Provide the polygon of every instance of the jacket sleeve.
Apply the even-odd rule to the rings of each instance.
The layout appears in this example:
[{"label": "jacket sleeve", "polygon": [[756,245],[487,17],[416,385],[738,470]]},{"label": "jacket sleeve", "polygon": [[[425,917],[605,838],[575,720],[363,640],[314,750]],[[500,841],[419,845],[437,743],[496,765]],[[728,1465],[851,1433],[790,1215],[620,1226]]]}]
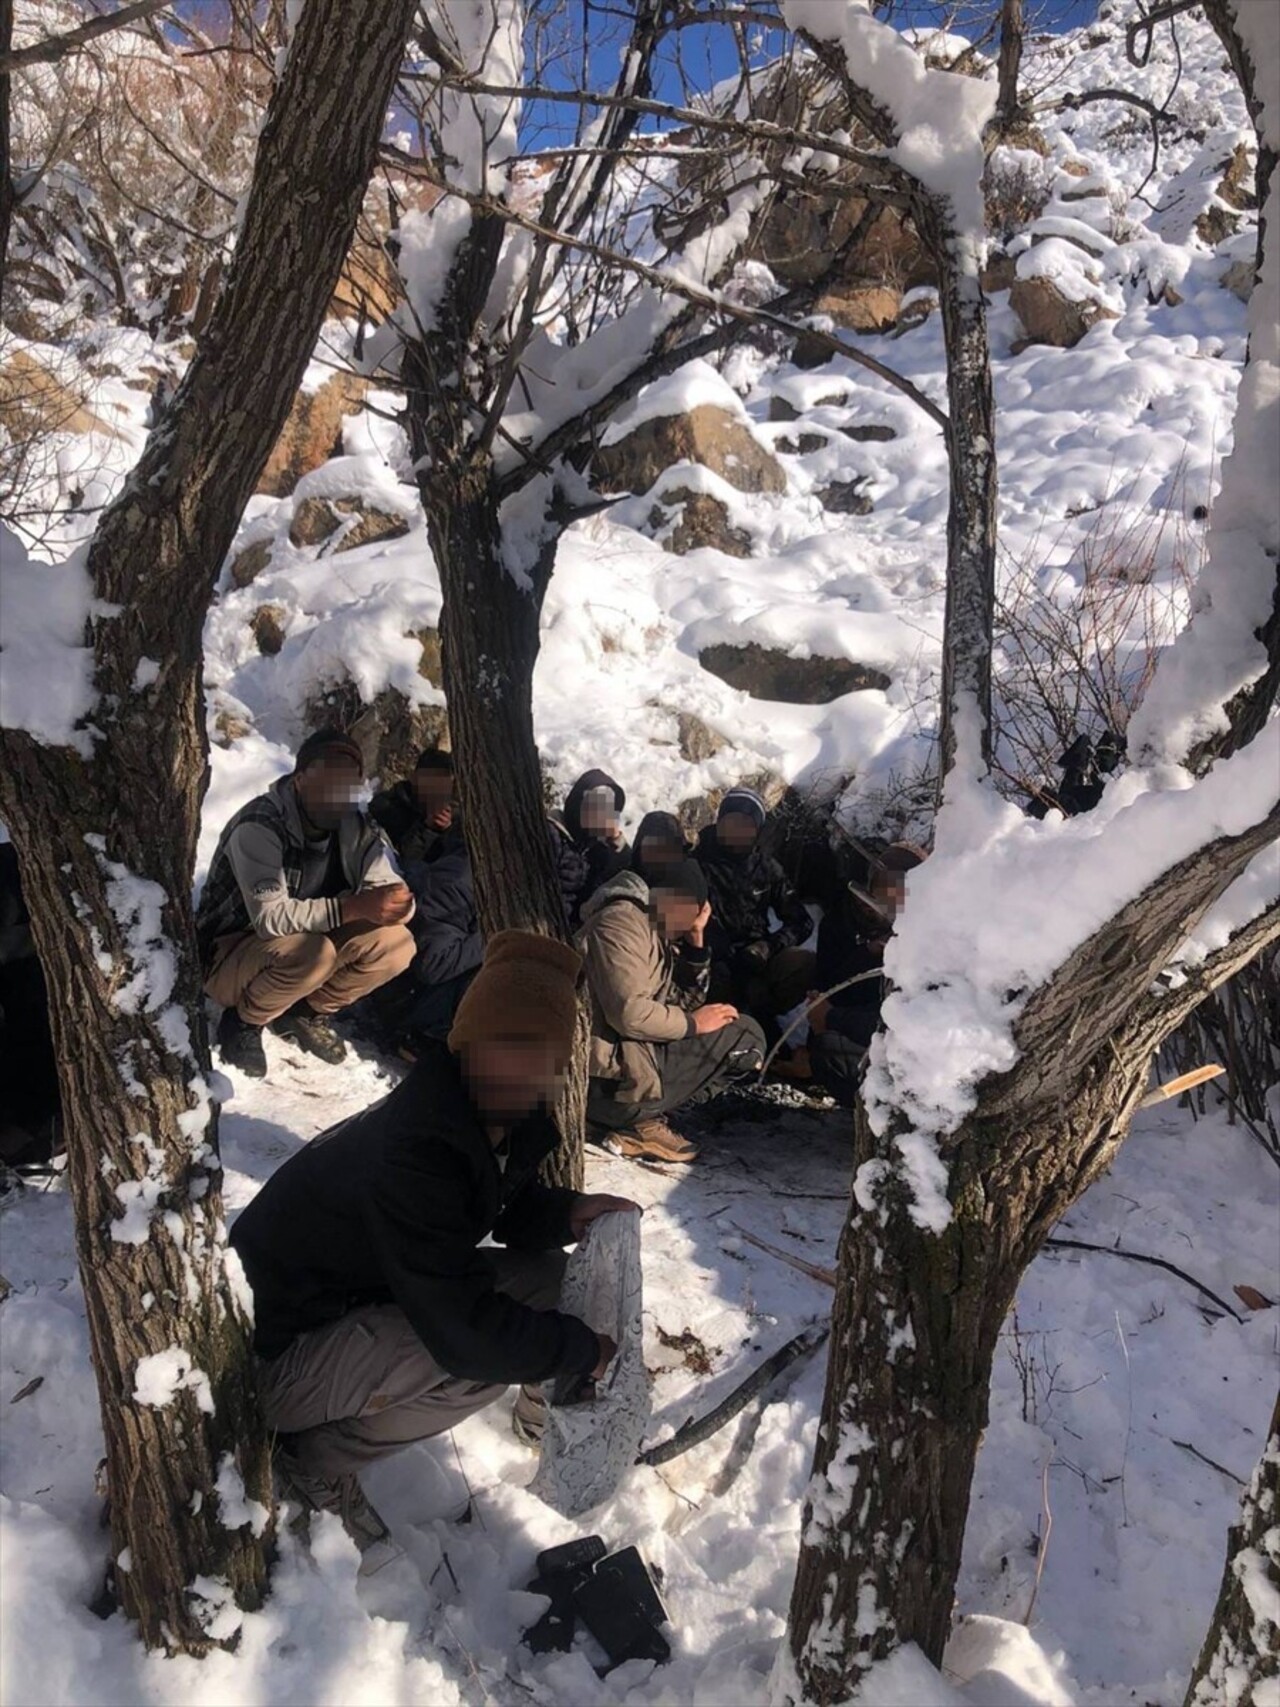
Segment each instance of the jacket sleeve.
[{"label": "jacket sleeve", "polygon": [[813,923],[807,908],[799,898],[780,865],[771,860],[769,906],[780,922],[780,928],[771,935],[770,942],[775,950],[801,946],[813,933]]},{"label": "jacket sleeve", "polygon": [[709,947],[697,948],[686,942],[677,948],[675,963],[675,980],[679,1005],[688,1012],[703,1005],[707,999],[710,980],[711,956]]},{"label": "jacket sleeve", "polygon": [[413,889],[420,903],[415,934],[421,946],[414,963],[417,979],[424,984],[439,984],[477,968],[483,961],[484,949],[476,917],[470,885],[441,874],[432,866],[423,866]]},{"label": "jacket sleeve", "polygon": [[645,912],[630,903],[608,905],[592,919],[584,940],[588,982],[608,1025],[623,1039],[657,1042],[675,1041],[692,1034],[693,1021],[683,1007],[660,1002],[648,988],[650,923]]},{"label": "jacket sleeve", "polygon": [[387,1162],[371,1188],[370,1215],[372,1241],[391,1294],[436,1362],[451,1375],[463,1380],[506,1384],[540,1381],[557,1374],[587,1373],[600,1357],[596,1335],[582,1321],[559,1312],[534,1310],[495,1290],[492,1272],[455,1207],[473,1187],[462,1166],[446,1156]]},{"label": "jacket sleeve", "polygon": [[495,1241],[513,1249],[542,1250],[565,1246],[574,1241],[569,1216],[580,1195],[573,1190],[545,1185],[534,1178],[519,1191],[505,1207],[495,1223],[492,1235]]},{"label": "jacket sleeve", "polygon": [[237,826],[229,838],[226,851],[233,872],[241,890],[253,931],[262,939],[297,934],[324,934],[337,929],[341,923],[341,907],[339,898],[300,900],[289,897],[283,866],[283,848],[279,838],[268,825],[250,822]]},{"label": "jacket sleeve", "polygon": [[368,839],[363,851],[361,865],[360,888],[366,889],[402,883],[404,879],[398,860],[384,832],[370,823],[367,827]]}]

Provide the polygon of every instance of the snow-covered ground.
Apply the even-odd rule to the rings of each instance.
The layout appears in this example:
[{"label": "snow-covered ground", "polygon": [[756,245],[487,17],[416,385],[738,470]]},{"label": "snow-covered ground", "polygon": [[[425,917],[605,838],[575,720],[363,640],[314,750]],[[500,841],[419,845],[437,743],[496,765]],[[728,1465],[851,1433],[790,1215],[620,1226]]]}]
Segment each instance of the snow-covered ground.
[{"label": "snow-covered ground", "polygon": [[[374,1588],[356,1582],[357,1556],[334,1520],[317,1522],[309,1554],[286,1534],[269,1606],[246,1621],[238,1651],[197,1662],[146,1657],[121,1615],[102,1623],[87,1609],[106,1559],[93,1471],[103,1451],[67,1193],[29,1189],[0,1212],[1,1267],[14,1290],[0,1310],[1,1699],[16,1706],[190,1702],[191,1706],[500,1703],[762,1703],[786,1612],[821,1390],[821,1355],[764,1407],[661,1469],[637,1469],[589,1524],[570,1525],[524,1491],[534,1460],[511,1436],[501,1403],[445,1438],[378,1465],[367,1484],[409,1557]],[[1280,1298],[1278,1174],[1253,1139],[1221,1116],[1151,1111],[1059,1233],[1167,1259],[1215,1291],[1245,1319],[1230,1320],[1174,1275],[1109,1255],[1050,1251],[1029,1271],[1003,1338],[972,1506],[949,1669],[959,1697],[969,1707],[1148,1704],[1177,1707],[1214,1600],[1229,1522],[1260,1449],[1273,1395],[1280,1311],[1248,1311],[1232,1290],[1239,1283]],[[830,1310],[830,1290],[743,1240],[739,1227],[818,1265],[831,1265],[849,1181],[847,1115],[761,1103],[710,1114],[697,1166],[660,1172],[591,1153],[589,1187],[632,1195],[644,1204],[646,1362],[655,1375],[653,1439],[710,1408],[767,1354]],[[667,1668],[634,1661],[601,1682],[589,1638],[569,1655],[534,1658],[518,1639],[545,1604],[523,1592],[537,1550],[593,1529],[616,1547],[635,1543],[663,1576],[675,1654]],[[302,1142],[387,1089],[389,1072],[370,1060],[333,1070],[271,1041],[272,1077],[260,1086],[238,1078],[223,1121],[228,1211],[235,1213]],[[902,1701],[935,1706],[942,1683],[902,1666]],[[1053,1522],[1029,1633],[1021,1627],[1031,1602],[1046,1498]],[[474,1521],[449,1521],[470,1488]]]}]

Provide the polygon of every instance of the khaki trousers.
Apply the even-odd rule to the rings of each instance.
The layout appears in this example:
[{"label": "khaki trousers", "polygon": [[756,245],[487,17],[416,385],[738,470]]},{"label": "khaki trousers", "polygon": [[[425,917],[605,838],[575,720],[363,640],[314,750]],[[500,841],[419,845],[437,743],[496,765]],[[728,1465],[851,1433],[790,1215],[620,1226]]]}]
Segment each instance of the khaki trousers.
[{"label": "khaki trousers", "polygon": [[[259,1378],[265,1419],[270,1430],[294,1436],[293,1451],[305,1471],[331,1480],[419,1440],[443,1433],[501,1396],[505,1385],[466,1381],[448,1374],[434,1359],[397,1305],[357,1307],[329,1326],[301,1335],[277,1358],[259,1361]],[[563,1250],[511,1251],[485,1248],[479,1253],[493,1265],[497,1290],[536,1309],[556,1307],[567,1257]]]},{"label": "khaki trousers", "polygon": [[263,938],[251,932],[218,939],[213,967],[204,987],[207,993],[224,1008],[235,1007],[243,1020],[252,1025],[267,1025],[305,997],[316,1014],[330,1015],[346,1007],[407,969],[414,956],[416,943],[404,925],[379,926],[358,922],[342,926],[330,934],[315,933]]}]

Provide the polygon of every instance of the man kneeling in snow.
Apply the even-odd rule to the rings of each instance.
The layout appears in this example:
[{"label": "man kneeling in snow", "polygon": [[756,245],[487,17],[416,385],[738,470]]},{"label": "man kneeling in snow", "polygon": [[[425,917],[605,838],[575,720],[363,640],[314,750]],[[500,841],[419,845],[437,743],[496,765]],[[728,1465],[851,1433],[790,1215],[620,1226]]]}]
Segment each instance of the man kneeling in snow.
[{"label": "man kneeling in snow", "polygon": [[697,863],[672,849],[674,857],[657,864],[644,863],[651,836],[645,835],[636,867],[607,881],[585,904],[580,940],[586,958],[592,1010],[588,1120],[609,1147],[626,1156],[680,1162],[693,1160],[697,1150],[662,1116],[726,1080],[760,1069],[765,1041],[760,1027],[728,1004],[706,1004],[711,961],[703,938],[711,919],[706,878]]},{"label": "man kneeling in snow", "polygon": [[241,809],[222,832],[199,905],[196,926],[208,994],[224,1007],[217,1038],[223,1061],[256,1078],[267,1072],[262,1030],[267,1026],[331,1064],[343,1060],[346,1046],[329,1025],[330,1017],[402,972],[414,957],[414,940],[406,926],[414,904],[379,830],[355,806],[364,766],[358,745],[338,730],[313,733],[300,747],[293,772]]},{"label": "man kneeling in snow", "polygon": [[[278,1436],[277,1462],[284,1488],[310,1507],[336,1511],[362,1548],[383,1538],[386,1529],[362,1495],[354,1472],[376,1458],[448,1430],[519,1382],[515,1429],[526,1440],[539,1434],[546,1408],[534,1385],[560,1373],[600,1379],[616,1351],[613,1341],[555,1309],[569,1244],[603,1213],[638,1209],[625,1199],[552,1188],[538,1182],[538,1167],[561,1138],[549,1113],[571,1055],[581,960],[570,947],[547,938],[509,930],[492,938],[483,965],[460,1004],[448,1043],[429,1042],[409,1075],[388,1097],[312,1141],[280,1168],[235,1223],[230,1236],[252,1288],[265,1419]],[[507,1248],[477,1247],[489,1233]]]}]

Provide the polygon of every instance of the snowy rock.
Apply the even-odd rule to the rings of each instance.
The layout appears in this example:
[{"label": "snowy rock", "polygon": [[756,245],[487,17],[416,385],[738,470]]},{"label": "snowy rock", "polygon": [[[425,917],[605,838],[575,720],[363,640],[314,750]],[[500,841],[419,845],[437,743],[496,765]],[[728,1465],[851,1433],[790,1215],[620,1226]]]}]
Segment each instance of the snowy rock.
[{"label": "snowy rock", "polygon": [[1050,278],[1039,276],[1028,278],[1015,278],[1010,290],[1010,303],[1026,331],[1026,344],[1046,344],[1061,348],[1073,348],[1100,319],[1116,317],[1113,312],[1094,300],[1072,301]]},{"label": "snowy rock", "polygon": [[1234,262],[1222,273],[1219,283],[1242,302],[1247,303],[1252,295],[1257,279],[1257,271],[1256,262],[1251,259],[1242,259]]},{"label": "snowy rock", "polygon": [[[863,333],[888,331],[896,324],[902,304],[902,293],[895,285],[863,281],[827,292],[818,298],[813,313],[827,317],[837,328]],[[832,353],[825,341],[801,334],[797,340],[793,357],[795,364],[803,369],[819,366],[831,359]]]},{"label": "snowy rock", "polygon": [[418,754],[425,748],[448,746],[448,719],[444,705],[414,705],[396,688],[383,689],[370,704],[364,701],[356,684],[348,679],[314,698],[306,708],[308,727],[337,726],[350,735],[361,748],[367,778],[383,784],[411,775]]},{"label": "snowy rock", "polygon": [[695,714],[685,711],[677,712],[678,745],[681,756],[691,763],[703,763],[713,758],[727,746],[726,738]]},{"label": "snowy rock", "polygon": [[247,586],[267,567],[271,559],[272,540],[258,540],[238,553],[232,561],[230,571],[231,584],[239,590]]},{"label": "snowy rock", "polygon": [[369,381],[344,373],[335,373],[313,391],[300,391],[260,477],[256,491],[275,496],[291,495],[301,478],[316,469],[341,450],[343,419],[360,411],[369,390]]},{"label": "snowy rock", "polygon": [[402,514],[390,514],[375,507],[362,498],[336,498],[309,496],[299,500],[295,506],[289,532],[290,542],[296,547],[320,545],[340,534],[333,547],[334,552],[349,551],[378,540],[400,538],[409,532],[409,523]]},{"label": "snowy rock", "polygon": [[16,440],[45,433],[100,434],[115,438],[116,430],[86,406],[81,392],[24,349],[15,349],[0,366],[0,425]]},{"label": "snowy rock", "polygon": [[277,604],[265,604],[258,607],[250,621],[250,627],[260,653],[266,656],[276,656],[283,648],[286,636],[285,624],[287,619],[287,613],[284,606]]},{"label": "snowy rock", "polygon": [[883,672],[846,659],[814,655],[796,657],[752,642],[740,645],[720,643],[704,647],[698,656],[702,667],[752,698],[789,704],[827,704],[853,691],[888,688],[890,679]]},{"label": "snowy rock", "polygon": [[648,492],[667,469],[681,462],[700,463],[740,491],[783,493],[788,488],[785,473],[770,451],[757,440],[747,424],[716,404],[700,404],[686,413],[649,418],[621,440],[597,450],[592,463],[593,483],[601,490],[638,493]]},{"label": "snowy rock", "polygon": [[863,516],[871,513],[875,506],[866,491],[867,482],[864,477],[858,476],[851,479],[836,481],[818,490],[817,495],[824,508],[830,513]]},{"label": "snowy rock", "polygon": [[897,430],[886,423],[854,423],[841,426],[839,431],[854,442],[862,443],[873,442],[886,443],[898,438]]},{"label": "snowy rock", "polygon": [[1216,189],[1214,202],[1194,221],[1194,231],[1207,246],[1215,248],[1238,229],[1240,222],[1239,214],[1257,209],[1254,155],[1247,143],[1240,141],[1224,164],[1223,175]]},{"label": "snowy rock", "polygon": [[993,249],[990,253],[986,264],[982,270],[981,279],[982,288],[988,296],[1010,289],[1017,277],[1016,260],[1002,250]]},{"label": "snowy rock", "polygon": [[[731,523],[728,508],[724,502],[710,493],[695,492],[686,487],[679,487],[663,493],[662,500],[650,513],[650,525],[666,549],[679,556],[703,548],[711,548],[739,558],[749,558],[752,554],[752,539],[749,533]],[[677,522],[664,537],[659,530],[669,526],[673,511],[668,505],[679,511]]]},{"label": "snowy rock", "polygon": [[785,454],[806,456],[822,450],[830,443],[827,433],[802,432],[795,438],[783,437],[776,440],[776,448]]}]

